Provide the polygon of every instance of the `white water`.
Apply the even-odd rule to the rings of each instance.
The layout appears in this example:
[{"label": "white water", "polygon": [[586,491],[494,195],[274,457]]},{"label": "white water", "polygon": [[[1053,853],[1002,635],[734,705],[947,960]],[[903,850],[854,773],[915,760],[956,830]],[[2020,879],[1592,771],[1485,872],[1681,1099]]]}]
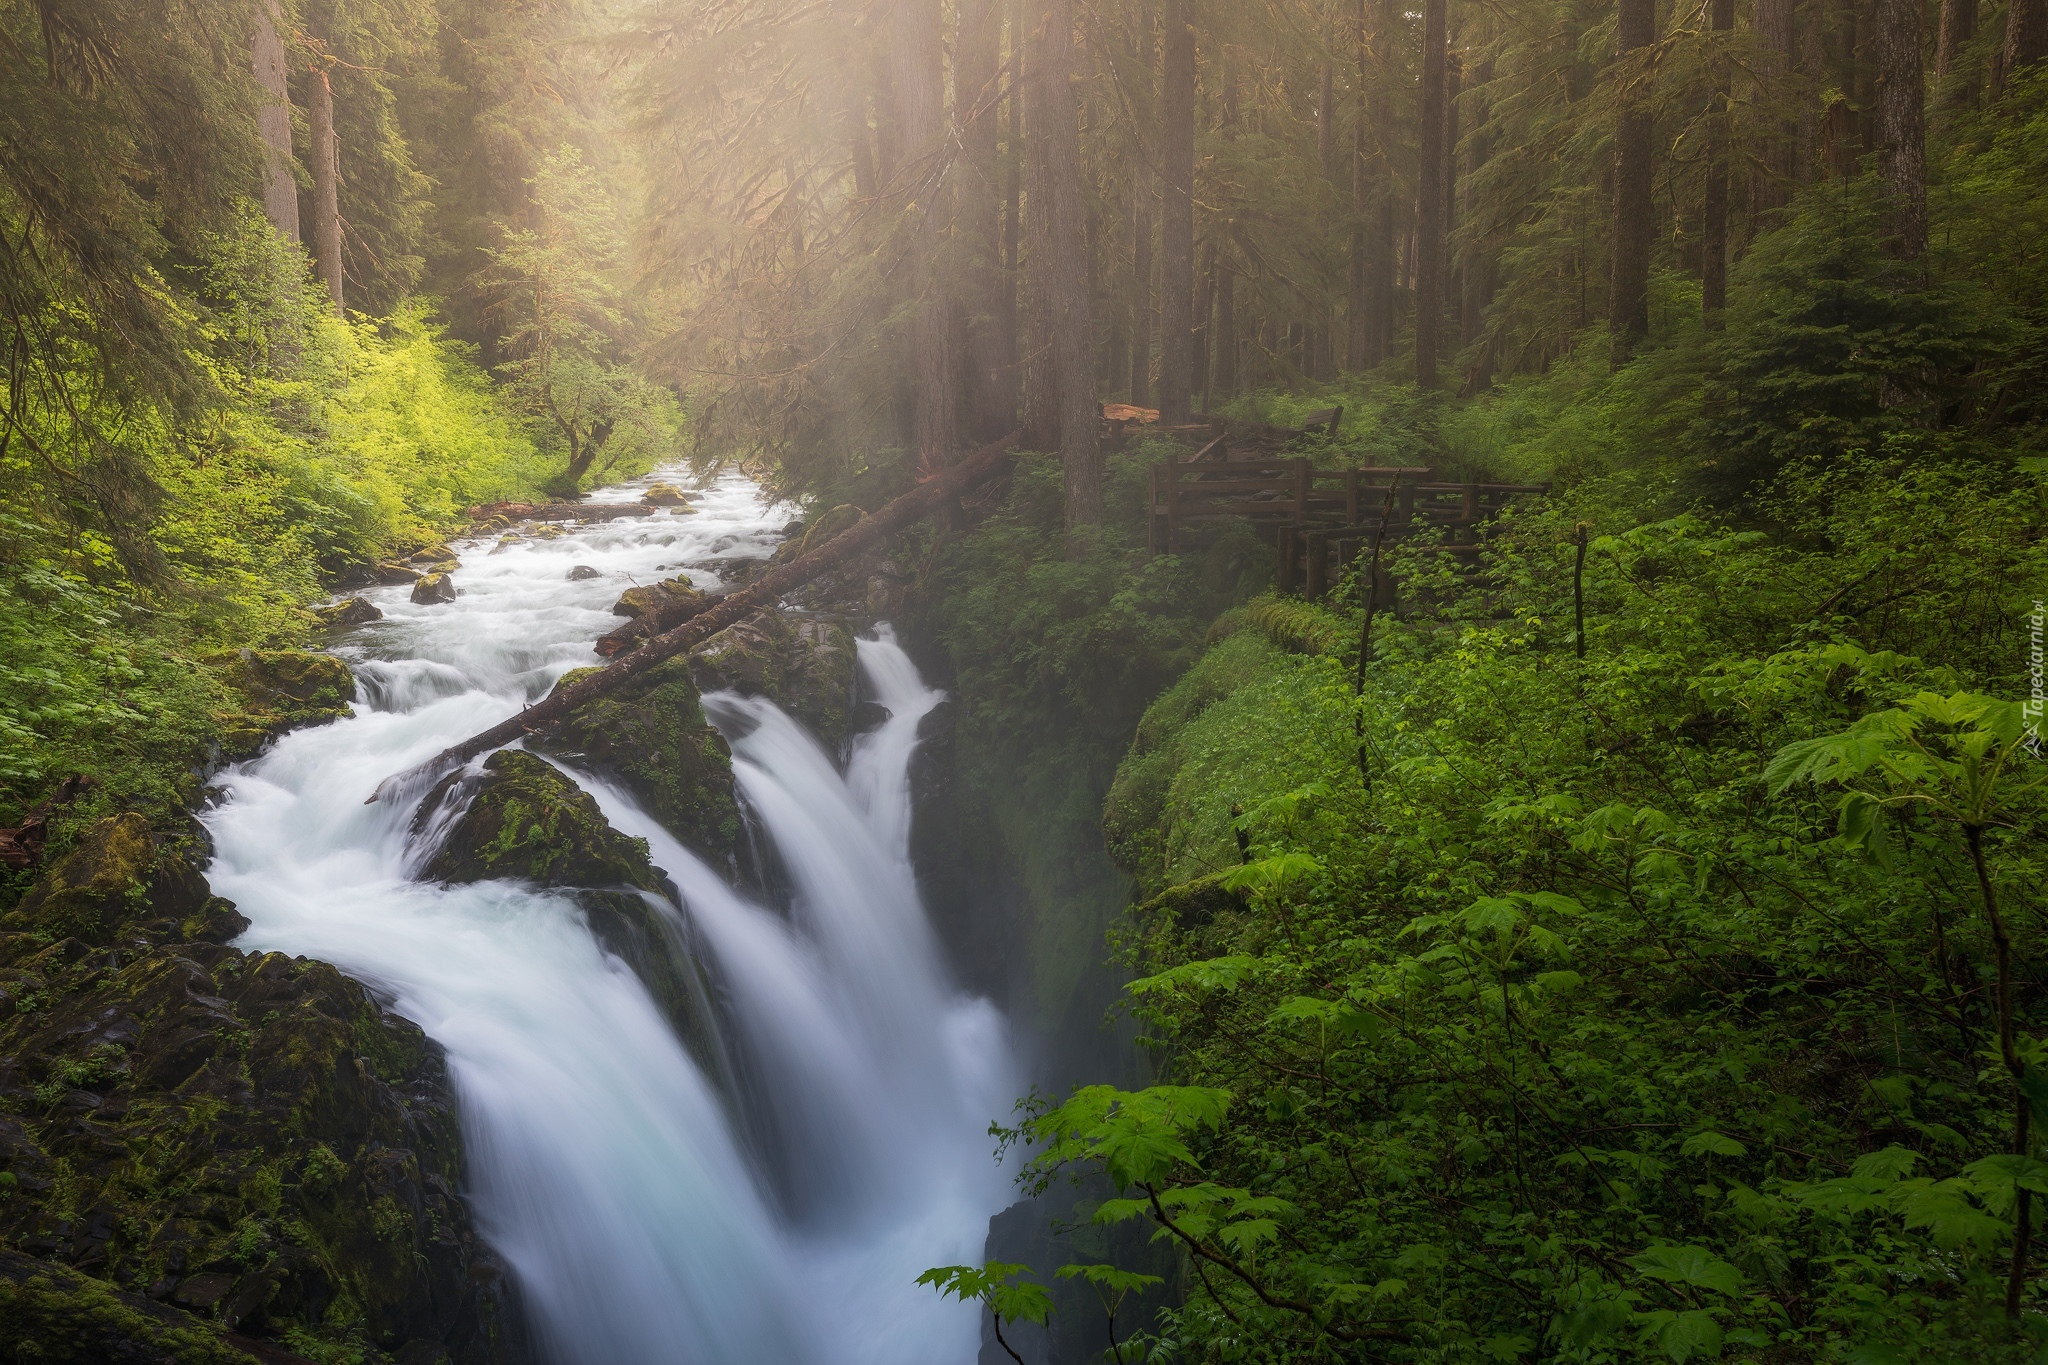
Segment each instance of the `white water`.
[{"label": "white water", "polygon": [[[378,782],[539,697],[567,669],[589,663],[619,591],[708,560],[765,554],[786,514],[759,505],[750,484],[730,478],[711,489],[698,513],[592,526],[551,541],[462,543],[456,603],[418,608],[400,587],[369,592],[387,618],[354,634],[346,650],[362,682],[355,719],[293,734],[223,779],[230,798],[207,818],[219,851],[209,878],[253,923],[239,946],[322,958],[376,987],[446,1049],[462,1108],[473,1203],[485,1235],[513,1268],[544,1356],[565,1365],[969,1365],[979,1348],[979,1314],[912,1283],[926,1266],[978,1261],[989,1216],[1007,1201],[1008,1178],[990,1159],[986,1127],[1017,1092],[1001,1018],[950,985],[909,868],[909,766],[919,720],[938,700],[885,630],[859,647],[866,690],[892,717],[855,744],[844,775],[799,725],[767,702],[714,693],[706,707],[732,740],[740,790],[792,883],[788,918],[749,902],[612,787],[579,775],[617,827],[643,837],[683,894],[683,908],[720,984],[733,1074],[745,1078],[740,1112],[700,1071],[634,973],[597,943],[572,898],[509,882],[445,888],[406,879],[409,809],[362,802]],[[601,570],[598,579],[569,580],[577,563]]]}]

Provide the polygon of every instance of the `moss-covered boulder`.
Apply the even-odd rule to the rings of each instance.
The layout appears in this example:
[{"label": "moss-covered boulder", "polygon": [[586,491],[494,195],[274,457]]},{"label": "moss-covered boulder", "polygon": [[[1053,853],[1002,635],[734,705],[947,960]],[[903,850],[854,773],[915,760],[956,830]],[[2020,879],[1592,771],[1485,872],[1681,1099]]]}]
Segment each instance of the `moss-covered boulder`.
[{"label": "moss-covered boulder", "polygon": [[[689,662],[673,659],[639,676],[611,695],[588,702],[532,743],[626,788],[645,809],[682,843],[717,866],[728,862],[737,846],[742,827],[735,799],[729,749],[705,718]],[[597,669],[572,671],[558,682],[557,689],[569,686]]]},{"label": "moss-covered boulder", "polygon": [[381,610],[360,596],[352,596],[335,603],[313,609],[313,614],[320,624],[331,629],[347,627],[370,623],[384,618]]},{"label": "moss-covered boulder", "polygon": [[[218,1347],[221,1328],[335,1359],[383,1360],[382,1351],[483,1365],[518,1359],[506,1279],[477,1241],[462,1200],[459,1126],[441,1055],[415,1026],[384,1011],[365,989],[328,965],[207,943],[130,942],[108,947],[36,933],[0,934],[0,1214],[0,1341],[48,1343],[39,1359],[239,1361]],[[73,1277],[84,1276],[163,1307],[157,1313]],[[15,1257],[64,1268],[45,1274]]]},{"label": "moss-covered boulder", "polygon": [[226,758],[250,757],[276,736],[296,727],[324,724],[353,714],[351,705],[355,684],[352,672],[342,660],[328,653],[290,650],[268,651],[245,649],[210,656],[202,661],[217,673],[240,702],[240,709],[221,712],[216,718],[221,747]]},{"label": "moss-covered boulder", "polygon": [[805,617],[769,610],[721,631],[690,657],[691,672],[701,691],[732,690],[744,695],[768,697],[810,729],[829,748],[844,740],[857,666],[857,649],[852,629],[841,618]]},{"label": "moss-covered boulder", "polygon": [[424,575],[414,583],[410,596],[412,603],[423,605],[441,604],[455,601],[458,594],[452,578],[447,571],[434,571]]},{"label": "moss-covered boulder", "polygon": [[702,605],[709,597],[685,578],[679,577],[649,585],[637,586],[626,591],[612,608],[612,614],[632,619],[651,614],[658,614],[672,607],[686,605]]},{"label": "moss-covered boulder", "polygon": [[142,940],[210,940],[224,942],[240,933],[247,923],[224,901],[211,897],[195,863],[201,853],[192,837],[160,839],[142,815],[128,811],[94,824],[69,853],[52,865],[14,908],[0,919],[0,931],[33,936],[44,943],[71,938],[95,946]]},{"label": "moss-covered boulder", "polygon": [[45,1362],[62,1365],[257,1365],[260,1359],[233,1344],[217,1324],[39,1260],[0,1247],[0,1343],[0,1360]]},{"label": "moss-covered boulder", "polygon": [[593,887],[625,885],[655,890],[662,880],[649,864],[647,841],[622,835],[605,820],[595,801],[545,759],[524,751],[502,750],[486,758],[481,775],[458,775],[442,782],[422,805],[415,828],[423,830],[436,824],[447,802],[464,802],[463,813],[453,821],[424,872],[432,879],[456,883],[518,877],[550,885]]},{"label": "moss-covered boulder", "polygon": [[682,509],[687,507],[696,495],[666,482],[653,484],[642,494],[641,501],[648,505]]}]

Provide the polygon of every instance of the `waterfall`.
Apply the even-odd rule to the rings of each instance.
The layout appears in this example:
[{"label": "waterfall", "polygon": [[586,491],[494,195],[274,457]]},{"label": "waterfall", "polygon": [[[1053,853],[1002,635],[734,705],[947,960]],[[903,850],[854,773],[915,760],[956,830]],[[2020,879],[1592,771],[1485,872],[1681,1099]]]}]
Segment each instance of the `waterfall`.
[{"label": "waterfall", "polygon": [[1008,1201],[1008,1177],[990,1158],[986,1129],[1018,1089],[1001,1017],[951,985],[910,869],[910,769],[919,723],[939,700],[885,627],[858,646],[865,688],[889,718],[854,742],[844,773],[804,729],[768,701],[714,692],[705,707],[730,740],[739,790],[788,880],[787,913],[751,902],[610,785],[572,772],[619,830],[644,837],[682,897],[660,911],[684,918],[718,982],[737,1097],[705,1077],[639,978],[596,940],[573,896],[511,882],[442,887],[407,878],[409,808],[362,804],[377,782],[540,697],[565,670],[586,664],[620,589],[683,569],[708,588],[711,563],[766,554],[777,520],[746,481],[728,477],[708,491],[697,512],[585,527],[556,538],[464,543],[455,603],[415,607],[400,587],[368,594],[387,614],[341,647],[360,677],[356,718],[293,734],[221,780],[227,798],[206,816],[218,850],[209,878],[252,922],[238,946],[322,958],[370,985],[444,1047],[461,1104],[472,1200],[481,1229],[514,1272],[544,1357],[564,1365],[969,1365],[980,1343],[978,1312],[913,1285],[925,1266],[978,1260],[989,1217]]}]

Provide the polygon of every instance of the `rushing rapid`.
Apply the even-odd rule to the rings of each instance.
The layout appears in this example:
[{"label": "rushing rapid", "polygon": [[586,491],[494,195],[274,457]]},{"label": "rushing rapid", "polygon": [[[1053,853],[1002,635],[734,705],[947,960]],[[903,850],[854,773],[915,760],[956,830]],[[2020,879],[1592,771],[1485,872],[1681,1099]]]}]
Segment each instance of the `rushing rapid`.
[{"label": "rushing rapid", "polygon": [[910,869],[910,765],[920,721],[939,700],[885,627],[858,647],[864,691],[889,717],[853,743],[843,770],[797,722],[765,700],[714,692],[705,707],[730,740],[742,800],[788,878],[787,913],[754,904],[611,786],[572,772],[620,830],[644,837],[683,898],[660,913],[684,916],[720,987],[724,1045],[739,1094],[708,1079],[632,969],[600,945],[572,896],[509,881],[443,887],[407,877],[409,807],[362,803],[378,782],[541,697],[565,670],[595,662],[589,643],[617,621],[608,611],[621,589],[682,571],[709,588],[714,562],[767,554],[780,520],[745,481],[730,477],[709,489],[696,512],[586,527],[554,539],[462,543],[456,602],[417,607],[401,587],[367,594],[386,614],[343,646],[360,679],[355,719],[293,734],[222,780],[229,797],[207,818],[218,848],[210,879],[252,922],[239,946],[323,958],[376,988],[445,1048],[462,1108],[472,1201],[484,1234],[512,1268],[543,1354],[566,1365],[840,1365],[969,1365],[980,1343],[978,1313],[913,1285],[925,1266],[978,1260],[989,1217],[1006,1201],[1007,1176],[990,1160],[986,1126],[1017,1091],[1001,1018],[951,985]]}]

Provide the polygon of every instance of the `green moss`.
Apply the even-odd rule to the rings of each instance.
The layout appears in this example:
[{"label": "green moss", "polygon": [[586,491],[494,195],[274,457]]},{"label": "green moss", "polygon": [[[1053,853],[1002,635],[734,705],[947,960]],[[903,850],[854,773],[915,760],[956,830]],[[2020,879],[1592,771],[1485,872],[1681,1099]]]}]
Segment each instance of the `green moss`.
[{"label": "green moss", "polygon": [[[578,763],[625,787],[645,809],[682,842],[700,854],[718,862],[736,849],[742,825],[733,795],[729,750],[705,718],[689,663],[673,659],[636,678],[620,691],[584,704],[537,742],[535,746]],[[556,684],[559,690],[597,670],[575,670]]]},{"label": "green moss", "polygon": [[811,730],[830,749],[844,740],[856,666],[856,648],[851,628],[835,618],[801,617],[770,610],[721,631],[691,657],[690,668],[698,687],[706,691],[726,689],[771,699]]},{"label": "green moss", "polygon": [[[549,884],[598,887],[623,884],[652,889],[661,881],[649,863],[646,841],[621,835],[608,824],[593,799],[546,760],[523,751],[500,751],[486,760],[483,780],[428,868],[427,875],[444,881],[465,882],[496,878],[522,878]],[[446,783],[437,800],[447,800],[454,786]],[[422,820],[438,803],[431,799],[422,809]]]},{"label": "green moss", "polygon": [[155,844],[146,818],[131,811],[97,823],[73,851],[57,862],[0,925],[57,939],[74,937],[90,943],[104,942],[133,912],[145,894],[155,858]]},{"label": "green moss", "polygon": [[120,1294],[101,1282],[51,1268],[36,1269],[24,1258],[7,1253],[0,1267],[0,1341],[7,1360],[97,1365],[114,1360],[154,1365],[256,1365],[256,1358],[228,1344],[217,1329],[133,1295]]}]

